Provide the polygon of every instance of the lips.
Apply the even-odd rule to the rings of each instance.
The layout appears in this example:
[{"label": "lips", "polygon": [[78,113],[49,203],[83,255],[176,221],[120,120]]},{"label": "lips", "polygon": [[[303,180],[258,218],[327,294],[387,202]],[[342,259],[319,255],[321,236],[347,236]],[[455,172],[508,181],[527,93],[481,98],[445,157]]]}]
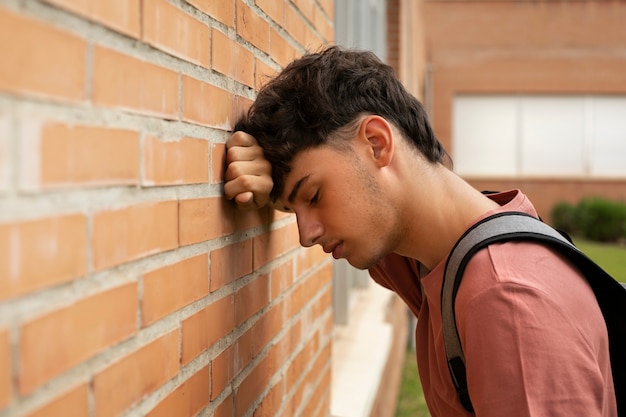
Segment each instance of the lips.
[{"label": "lips", "polygon": [[343,247],[343,242],[340,242],[332,245],[324,246],[323,251],[327,253],[332,253],[332,255],[335,259],[339,259],[341,256],[342,251]]}]

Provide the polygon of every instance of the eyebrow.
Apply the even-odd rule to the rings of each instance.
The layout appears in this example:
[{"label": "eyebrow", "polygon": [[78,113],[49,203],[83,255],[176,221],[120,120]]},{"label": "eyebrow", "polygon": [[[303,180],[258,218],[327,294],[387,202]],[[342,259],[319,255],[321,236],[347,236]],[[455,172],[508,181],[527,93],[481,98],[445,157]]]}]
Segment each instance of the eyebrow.
[{"label": "eyebrow", "polygon": [[310,178],[310,174],[309,174],[297,181],[293,188],[288,197],[288,202],[292,204],[294,203],[296,197],[299,190],[304,183]]}]

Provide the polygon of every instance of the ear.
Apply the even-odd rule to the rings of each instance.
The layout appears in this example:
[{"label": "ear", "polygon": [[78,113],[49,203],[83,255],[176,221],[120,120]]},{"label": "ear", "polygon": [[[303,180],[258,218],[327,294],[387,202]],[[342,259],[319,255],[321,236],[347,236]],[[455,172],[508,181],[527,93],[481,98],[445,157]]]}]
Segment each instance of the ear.
[{"label": "ear", "polygon": [[371,115],[364,118],[361,123],[359,130],[359,137],[368,147],[369,154],[377,166],[381,167],[389,165],[392,159],[394,150],[394,138],[393,131],[390,124],[386,120],[380,116],[375,115]]}]

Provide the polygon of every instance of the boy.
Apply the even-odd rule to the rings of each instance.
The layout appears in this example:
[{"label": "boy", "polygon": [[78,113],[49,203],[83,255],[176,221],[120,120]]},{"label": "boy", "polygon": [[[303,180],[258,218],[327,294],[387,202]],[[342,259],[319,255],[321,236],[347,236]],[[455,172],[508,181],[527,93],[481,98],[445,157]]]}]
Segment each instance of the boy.
[{"label": "boy", "polygon": [[[440,299],[444,265],[450,251],[462,234],[478,220],[500,211],[521,211],[537,216],[532,204],[519,190],[484,196],[451,171],[449,157],[434,135],[421,104],[405,90],[391,69],[370,53],[331,47],[319,53],[307,54],[292,63],[261,90],[248,113],[235,127],[235,132],[228,142],[225,195],[243,208],[258,208],[267,204],[296,214],[301,244],[306,247],[318,244],[335,258],[344,258],[356,268],[368,269],[373,280],[397,293],[419,319],[416,332],[417,360],[424,392],[432,417],[471,416],[459,402],[448,370],[442,336]],[[577,270],[547,247],[531,242],[510,242],[492,245],[476,254],[468,264],[456,300],[457,325],[466,360],[469,391],[476,416],[594,416],[613,417],[617,415],[605,324],[593,293]]]}]

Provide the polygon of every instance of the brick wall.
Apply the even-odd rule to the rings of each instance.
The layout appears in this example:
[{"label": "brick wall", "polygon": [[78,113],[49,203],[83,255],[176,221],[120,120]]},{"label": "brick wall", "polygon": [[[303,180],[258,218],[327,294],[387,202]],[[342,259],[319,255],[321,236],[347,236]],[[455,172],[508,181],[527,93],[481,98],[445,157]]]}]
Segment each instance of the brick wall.
[{"label": "brick wall", "polygon": [[255,98],[255,89],[290,60],[333,39],[333,0],[46,0],[1,0],[0,5],[0,269],[0,417],[227,416],[324,416],[328,414],[332,320],[330,259],[320,250],[299,248],[295,218],[268,211],[241,213],[221,197],[224,145],[235,119]]}]

